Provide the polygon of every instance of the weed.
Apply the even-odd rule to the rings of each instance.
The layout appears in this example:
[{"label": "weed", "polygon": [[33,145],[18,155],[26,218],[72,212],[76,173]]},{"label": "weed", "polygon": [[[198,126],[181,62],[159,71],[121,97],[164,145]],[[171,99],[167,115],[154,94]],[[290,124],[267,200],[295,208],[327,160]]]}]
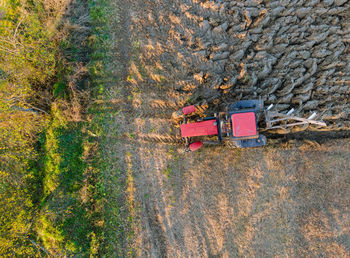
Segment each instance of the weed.
[{"label": "weed", "polygon": [[141,50],[140,49],[140,42],[137,40],[136,39],[133,43],[133,49],[137,51]]},{"label": "weed", "polygon": [[134,75],[132,72],[129,76],[128,74],[127,81],[132,83],[134,80]]},{"label": "weed", "polygon": [[104,88],[102,84],[99,84],[99,92],[98,90],[99,94],[102,94],[104,90]]},{"label": "weed", "polygon": [[166,77],[162,75],[159,75],[160,82],[163,84],[166,82]]},{"label": "weed", "polygon": [[172,167],[168,165],[165,169],[162,170],[162,173],[167,179],[171,177],[173,173],[173,171]]},{"label": "weed", "polygon": [[67,84],[62,81],[55,83],[53,87],[53,94],[54,98],[67,98],[67,94],[66,89],[67,91]]},{"label": "weed", "polygon": [[242,155],[242,149],[241,148],[237,148],[236,147],[235,152],[236,157],[241,157]]}]

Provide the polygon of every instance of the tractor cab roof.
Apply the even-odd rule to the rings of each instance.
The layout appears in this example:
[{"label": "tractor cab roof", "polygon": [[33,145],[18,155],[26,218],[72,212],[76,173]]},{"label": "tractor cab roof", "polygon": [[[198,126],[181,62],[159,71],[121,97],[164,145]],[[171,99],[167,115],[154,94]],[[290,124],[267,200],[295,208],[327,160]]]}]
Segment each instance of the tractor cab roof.
[{"label": "tractor cab roof", "polygon": [[257,131],[256,118],[255,112],[244,112],[240,113],[235,113],[231,115],[232,131],[232,136],[235,137],[244,137],[255,136],[257,135]]}]

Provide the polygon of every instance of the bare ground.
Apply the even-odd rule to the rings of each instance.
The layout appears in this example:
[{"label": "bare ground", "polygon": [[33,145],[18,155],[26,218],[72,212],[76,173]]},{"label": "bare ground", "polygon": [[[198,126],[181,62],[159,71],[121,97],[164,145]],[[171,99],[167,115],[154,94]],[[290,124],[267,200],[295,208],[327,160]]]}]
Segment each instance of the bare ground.
[{"label": "bare ground", "polygon": [[[346,1],[214,1],[174,0],[144,1],[113,0],[117,19],[114,30],[115,44],[113,51],[115,59],[111,64],[115,80],[123,78],[122,83],[109,83],[108,93],[119,111],[111,128],[109,153],[113,153],[115,167],[119,167],[127,180],[127,198],[130,209],[136,219],[134,223],[135,237],[127,243],[135,248],[139,256],[174,257],[298,256],[350,256],[350,152],[349,129],[350,57],[348,33],[350,4]],[[199,103],[205,99],[209,104],[209,110],[219,110],[228,102],[262,96],[266,103],[277,103],[280,111],[294,106],[302,116],[317,110],[328,124],[326,138],[309,132],[305,140],[296,139],[272,140],[266,148],[234,150],[223,147],[207,147],[198,152],[183,155],[177,142],[178,130],[170,121],[171,113],[187,103]],[[342,129],[344,134],[333,134]]]}]

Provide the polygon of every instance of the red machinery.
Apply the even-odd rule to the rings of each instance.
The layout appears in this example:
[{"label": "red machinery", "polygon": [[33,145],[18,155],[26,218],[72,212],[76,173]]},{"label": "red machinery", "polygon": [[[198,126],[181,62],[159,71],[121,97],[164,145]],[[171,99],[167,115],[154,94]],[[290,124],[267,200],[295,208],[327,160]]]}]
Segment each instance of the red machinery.
[{"label": "red machinery", "polygon": [[[187,149],[191,151],[197,150],[204,144],[220,144],[224,139],[236,147],[242,148],[264,146],[266,143],[266,137],[259,133],[258,122],[261,115],[265,115],[266,129],[281,129],[286,130],[290,127],[313,124],[321,126],[326,126],[325,122],[313,120],[317,114],[313,113],[308,119],[297,117],[293,115],[294,109],[285,114],[270,111],[272,107],[271,104],[267,110],[263,110],[263,100],[243,100],[232,104],[228,105],[225,112],[215,113],[213,117],[208,117],[202,118],[194,122],[188,123],[188,117],[196,113],[196,105],[188,106],[182,109],[184,119],[181,125],[181,135],[185,141]],[[199,140],[198,137],[205,137],[211,139],[209,140]],[[211,140],[213,137],[217,137],[216,141]],[[193,141],[196,137],[198,141]]]}]

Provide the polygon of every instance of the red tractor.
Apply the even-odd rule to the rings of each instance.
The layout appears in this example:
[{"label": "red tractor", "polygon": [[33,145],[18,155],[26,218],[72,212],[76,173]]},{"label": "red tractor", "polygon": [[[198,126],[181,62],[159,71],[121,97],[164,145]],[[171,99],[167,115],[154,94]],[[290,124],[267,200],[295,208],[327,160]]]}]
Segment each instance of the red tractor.
[{"label": "red tractor", "polygon": [[[227,106],[225,112],[215,113],[213,117],[209,117],[201,118],[194,122],[189,122],[189,118],[196,113],[196,105],[188,106],[182,109],[183,121],[180,126],[181,132],[181,137],[185,140],[187,151],[193,151],[198,149],[205,144],[219,144],[224,141],[235,147],[243,148],[264,146],[267,142],[266,137],[259,133],[258,123],[263,115],[265,118],[266,129],[279,129],[288,132],[288,128],[299,126],[306,128],[309,124],[314,124],[320,126],[326,126],[325,122],[313,120],[316,116],[315,112],[308,119],[297,117],[293,115],[294,109],[285,114],[277,112],[271,111],[272,104],[264,111],[263,100],[243,100]],[[208,139],[199,140],[199,137]],[[215,136],[216,140],[212,140]]]}]

